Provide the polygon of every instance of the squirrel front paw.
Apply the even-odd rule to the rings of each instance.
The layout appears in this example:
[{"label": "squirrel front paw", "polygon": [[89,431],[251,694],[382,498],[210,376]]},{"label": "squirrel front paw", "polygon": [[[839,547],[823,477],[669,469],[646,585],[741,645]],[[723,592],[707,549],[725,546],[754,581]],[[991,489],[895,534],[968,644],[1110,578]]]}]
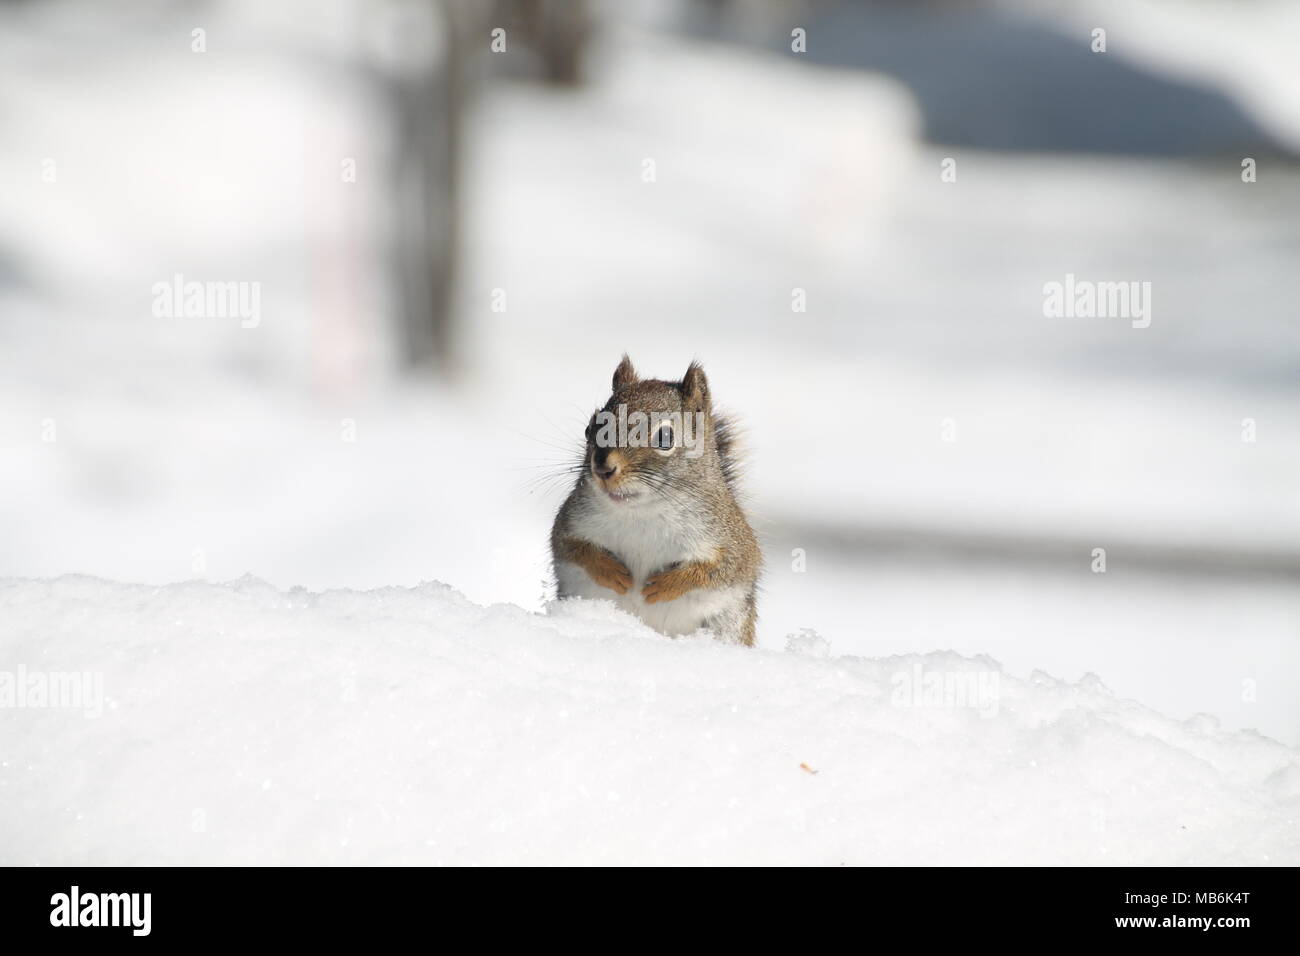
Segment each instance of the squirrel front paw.
[{"label": "squirrel front paw", "polygon": [[584,568],[595,583],[601,586],[612,590],[621,595],[627,593],[633,582],[632,574],[622,562],[608,552],[601,552],[590,557],[584,564]]},{"label": "squirrel front paw", "polygon": [[642,589],[642,595],[647,603],[654,603],[673,600],[692,590],[702,587],[707,583],[706,579],[705,566],[699,563],[691,563],[666,569],[651,576]]}]

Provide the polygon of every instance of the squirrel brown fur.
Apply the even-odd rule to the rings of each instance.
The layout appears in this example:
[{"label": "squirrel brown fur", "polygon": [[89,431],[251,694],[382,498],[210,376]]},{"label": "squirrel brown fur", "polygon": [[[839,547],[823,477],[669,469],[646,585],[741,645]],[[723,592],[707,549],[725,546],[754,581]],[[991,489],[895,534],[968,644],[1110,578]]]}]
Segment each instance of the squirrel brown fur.
[{"label": "squirrel brown fur", "polygon": [[706,628],[722,640],[754,645],[761,550],[736,494],[738,471],[732,427],[726,418],[715,415],[705,371],[693,361],[680,382],[640,378],[626,354],[614,372],[611,397],[587,425],[585,455],[576,484],[554,520],[551,543],[558,596],[609,599],[662,633],[676,636]]}]

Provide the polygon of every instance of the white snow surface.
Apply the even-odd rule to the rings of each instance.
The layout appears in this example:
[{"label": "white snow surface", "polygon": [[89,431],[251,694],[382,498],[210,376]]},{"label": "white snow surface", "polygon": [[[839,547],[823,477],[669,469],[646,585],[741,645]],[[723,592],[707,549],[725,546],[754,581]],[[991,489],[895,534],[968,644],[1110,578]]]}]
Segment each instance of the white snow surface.
[{"label": "white snow surface", "polygon": [[[1095,676],[1070,684],[1036,671],[1027,681],[1002,673],[994,660],[942,652],[875,658],[828,655],[824,640],[804,635],[783,651],[725,646],[702,635],[670,641],[604,602],[564,601],[537,613],[511,605],[478,605],[443,583],[371,590],[283,591],[256,579],[147,586],[73,576],[0,582],[0,671],[102,673],[104,706],[97,719],[75,708],[0,708],[0,864],[214,864],[397,863],[488,864],[1300,864],[1300,752],[1252,732],[1224,732],[1207,716],[1179,722],[1111,694]],[[918,673],[979,676],[998,691],[975,707],[902,699],[899,688]]]}]

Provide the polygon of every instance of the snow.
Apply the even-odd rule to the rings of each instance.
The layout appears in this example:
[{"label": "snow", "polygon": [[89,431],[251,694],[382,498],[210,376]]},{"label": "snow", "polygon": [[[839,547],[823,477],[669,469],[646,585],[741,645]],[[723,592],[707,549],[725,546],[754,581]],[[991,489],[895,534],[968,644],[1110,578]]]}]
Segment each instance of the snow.
[{"label": "snow", "polygon": [[[1210,79],[1230,93],[1293,149],[1300,149],[1300,85],[1296,74],[1294,39],[1300,29],[1300,10],[1287,0],[1255,0],[1248,4],[1187,3],[1180,0],[1150,0],[1137,4],[1121,0],[1072,0],[1051,5],[1050,14],[1088,34],[1097,25],[1105,25],[1116,52],[1148,67],[1153,66],[1195,81]],[[1042,15],[1046,12],[1040,0],[1016,1],[1017,8],[1030,15]]]},{"label": "snow", "polygon": [[[667,640],[605,602],[565,601],[537,614],[512,605],[479,605],[444,584],[371,590],[281,591],[257,579],[156,587],[71,576],[0,583],[0,642],[8,669],[102,673],[105,706],[97,719],[70,707],[0,711],[1,864],[539,863],[1074,864],[1300,864],[1300,752],[1254,733],[1222,731],[1211,717],[1178,722],[1109,692],[1095,676],[1068,683],[1039,672],[1018,680],[989,658],[943,653],[826,657],[824,643],[801,635],[789,651],[743,649],[702,637]],[[950,702],[909,692],[934,680],[969,681],[980,693]]]}]

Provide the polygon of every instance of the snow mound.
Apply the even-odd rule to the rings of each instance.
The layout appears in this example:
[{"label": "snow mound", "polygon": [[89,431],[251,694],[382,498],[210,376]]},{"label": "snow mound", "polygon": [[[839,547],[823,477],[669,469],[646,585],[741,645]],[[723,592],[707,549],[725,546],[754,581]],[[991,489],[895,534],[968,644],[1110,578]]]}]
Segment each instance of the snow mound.
[{"label": "snow mound", "polygon": [[[1038,673],[1023,681],[1003,672],[995,661],[941,652],[874,659],[832,656],[823,642],[796,635],[786,653],[722,645],[704,637],[668,640],[603,602],[554,603],[541,616],[510,605],[479,606],[442,584],[364,591],[279,591],[256,579],[153,587],[67,577],[0,582],[0,864],[349,863],[1300,864],[1300,752],[1253,733],[1225,733],[1207,716],[1180,723],[1110,694],[1097,678],[1069,684]],[[54,693],[59,674],[86,679],[79,705]],[[99,707],[90,688],[102,679]]]}]

